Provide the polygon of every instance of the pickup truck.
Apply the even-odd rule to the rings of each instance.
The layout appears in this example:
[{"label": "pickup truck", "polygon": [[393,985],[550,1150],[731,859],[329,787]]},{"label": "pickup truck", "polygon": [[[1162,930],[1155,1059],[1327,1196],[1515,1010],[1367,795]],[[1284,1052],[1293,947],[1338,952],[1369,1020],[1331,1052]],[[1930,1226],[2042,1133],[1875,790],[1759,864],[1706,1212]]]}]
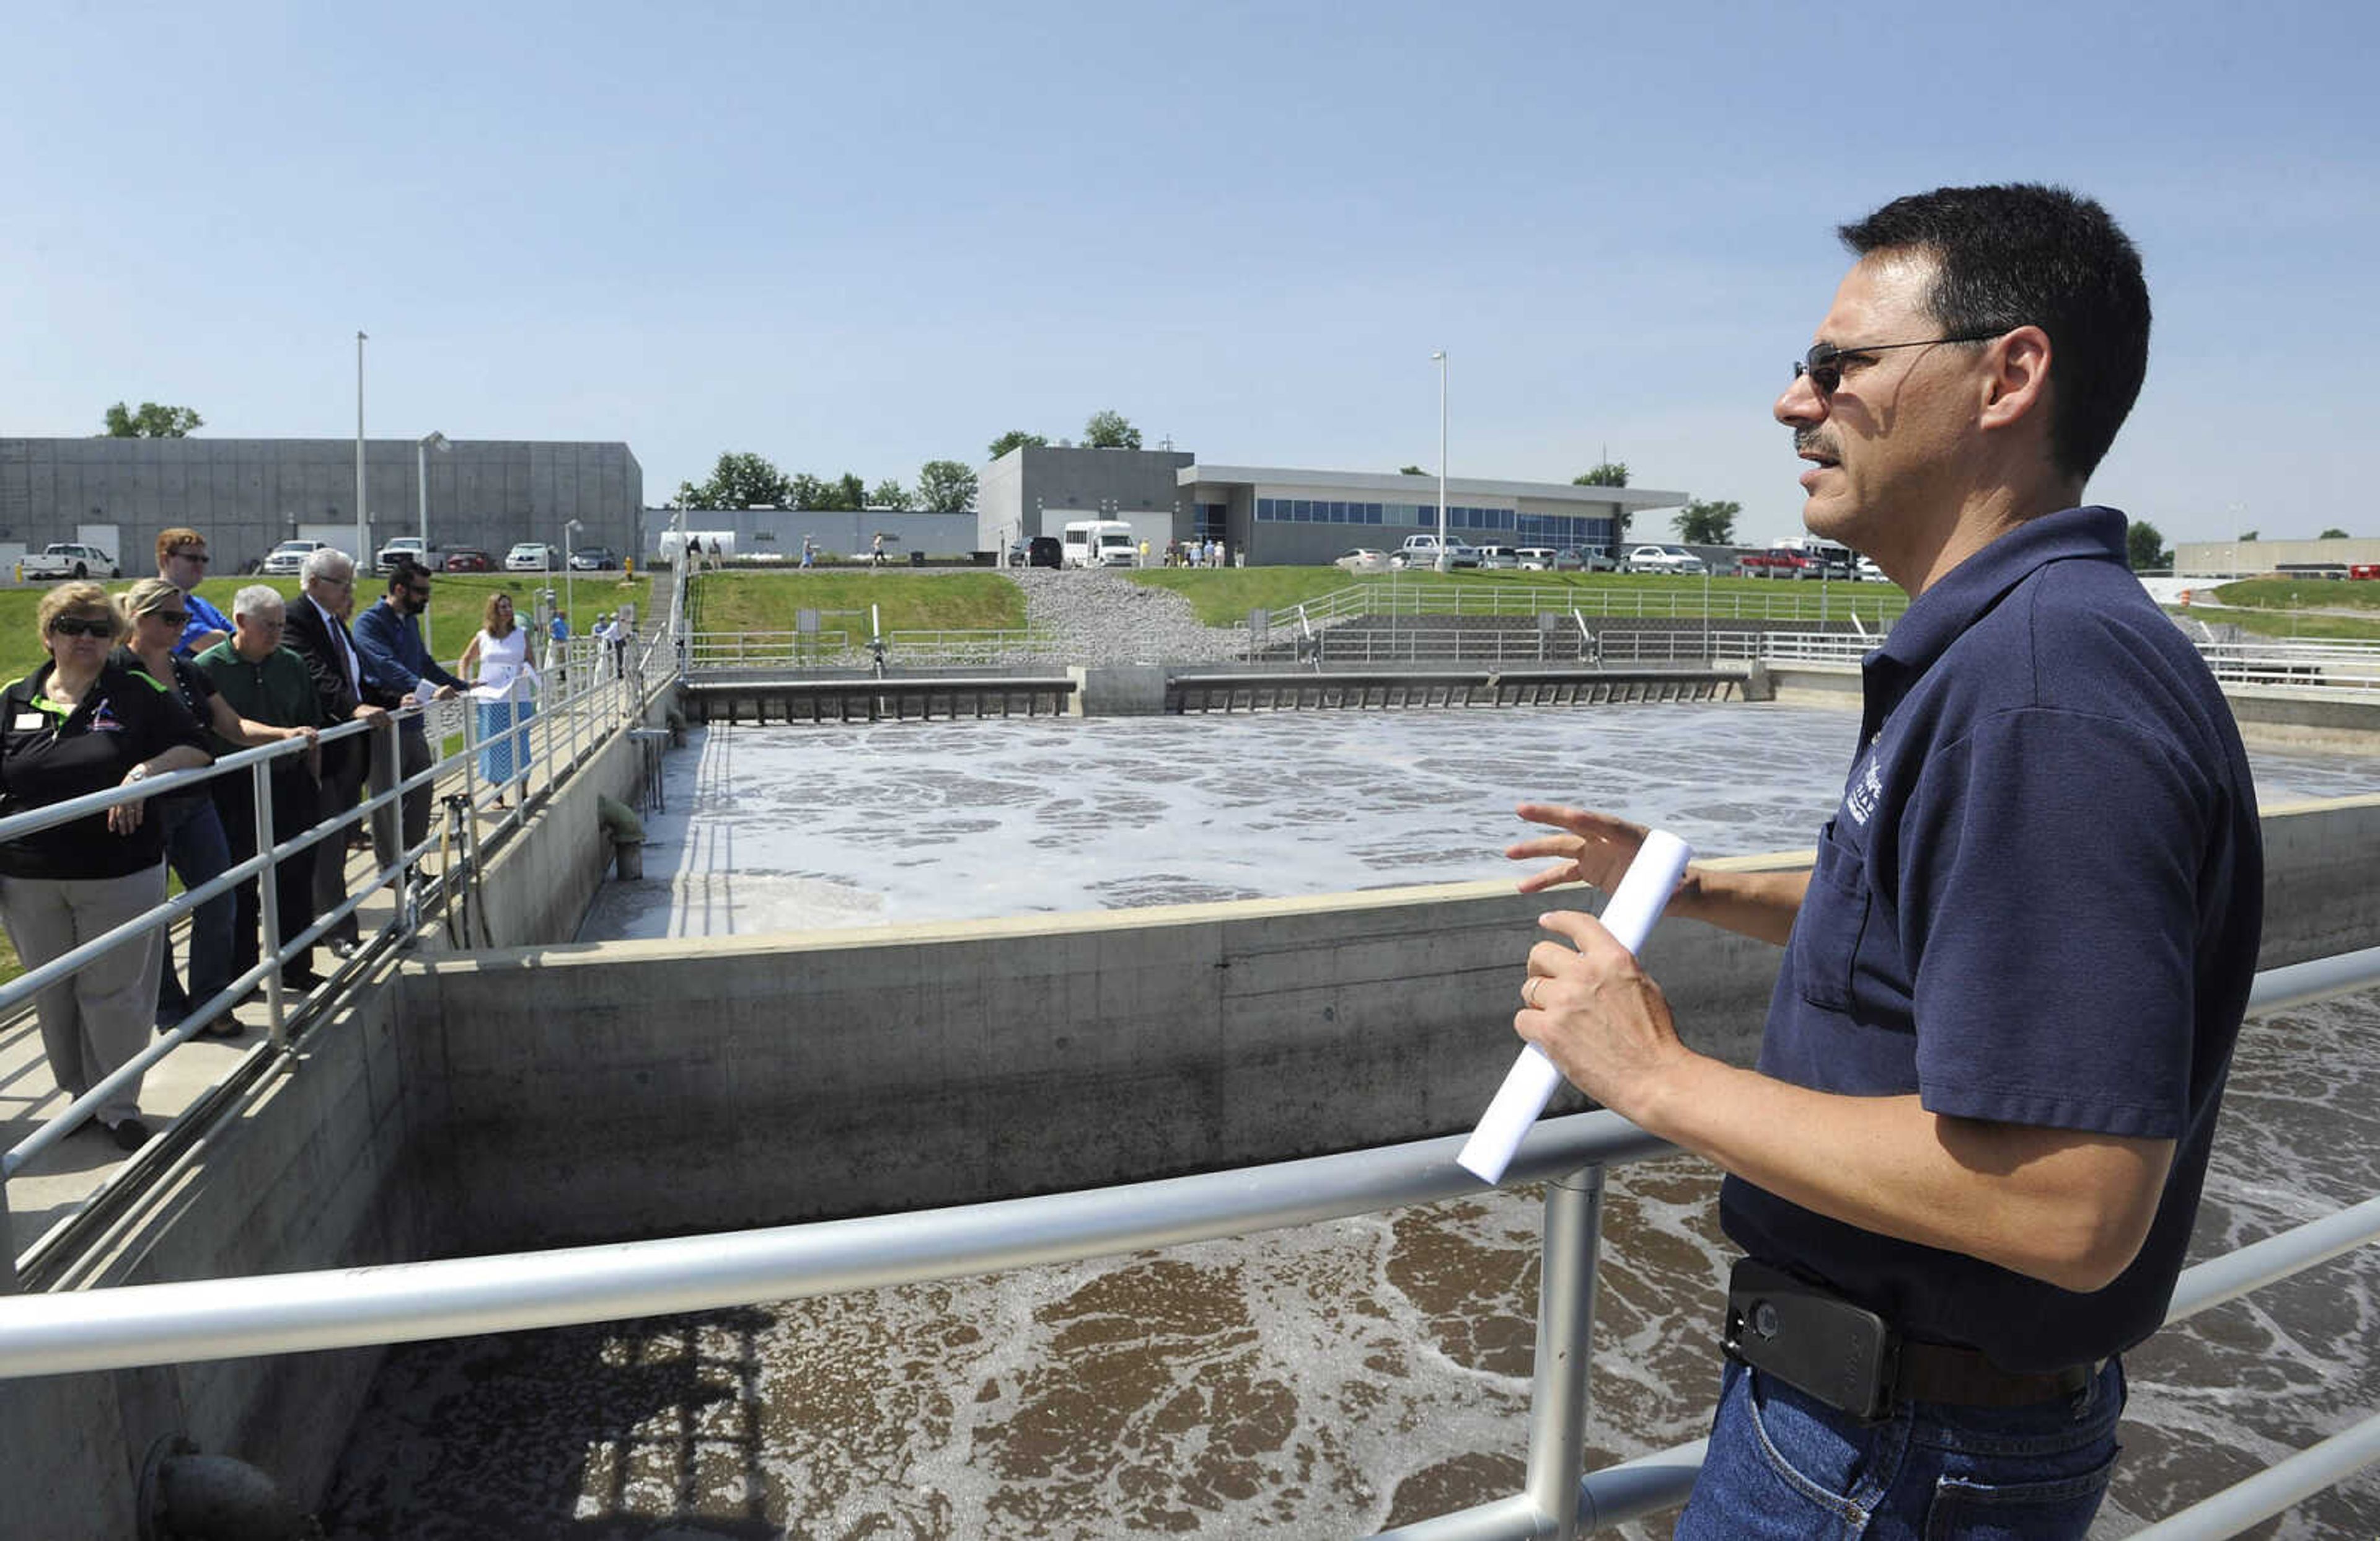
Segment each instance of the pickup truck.
[{"label": "pickup truck", "polygon": [[121,576],[114,558],[96,546],[79,543],[54,542],[39,554],[29,553],[21,559],[20,572],[24,579],[74,578],[80,579],[97,576],[114,578]]},{"label": "pickup truck", "polygon": [[[1400,548],[1390,558],[1391,566],[1411,570],[1435,567],[1439,554],[1439,540],[1433,534],[1418,534],[1407,537]],[[1458,540],[1450,540],[1446,548],[1451,568],[1479,567],[1483,562],[1479,551]]]}]

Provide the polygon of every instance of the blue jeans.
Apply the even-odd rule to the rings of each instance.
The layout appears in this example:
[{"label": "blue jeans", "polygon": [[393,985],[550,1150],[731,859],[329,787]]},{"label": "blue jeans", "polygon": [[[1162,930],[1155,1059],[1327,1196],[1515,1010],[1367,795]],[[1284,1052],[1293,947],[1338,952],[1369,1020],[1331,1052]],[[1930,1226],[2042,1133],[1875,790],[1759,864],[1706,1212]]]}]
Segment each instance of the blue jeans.
[{"label": "blue jeans", "polygon": [[[174,966],[170,945],[163,950],[153,1016],[159,1027],[176,1024],[191,1007],[208,1001],[228,986],[234,977],[233,961],[236,899],[228,891],[200,905],[191,915],[188,944],[190,982],[187,994]],[[187,892],[221,875],[232,863],[226,835],[211,795],[176,798],[163,809],[167,860]]]},{"label": "blue jeans", "polygon": [[1814,1541],[1817,1538],[1923,1538],[1931,1541],[2057,1541],[2085,1536],[2108,1484],[2117,1452],[2116,1426],[2127,1396],[2121,1366],[2113,1359],[2080,1398],[2016,1408],[1987,1408],[1914,1403],[1868,1426],[1767,1375],[1729,1362],[1706,1462],[1674,1535],[1681,1541]]}]

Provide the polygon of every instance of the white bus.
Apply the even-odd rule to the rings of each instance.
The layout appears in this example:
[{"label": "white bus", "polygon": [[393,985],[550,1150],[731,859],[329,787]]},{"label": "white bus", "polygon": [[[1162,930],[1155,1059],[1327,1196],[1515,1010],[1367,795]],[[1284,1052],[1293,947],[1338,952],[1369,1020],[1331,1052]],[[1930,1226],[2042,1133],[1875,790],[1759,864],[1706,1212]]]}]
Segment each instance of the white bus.
[{"label": "white bus", "polygon": [[1062,549],[1063,564],[1070,567],[1130,566],[1136,564],[1138,545],[1134,526],[1123,520],[1088,520],[1067,523],[1062,528]]}]

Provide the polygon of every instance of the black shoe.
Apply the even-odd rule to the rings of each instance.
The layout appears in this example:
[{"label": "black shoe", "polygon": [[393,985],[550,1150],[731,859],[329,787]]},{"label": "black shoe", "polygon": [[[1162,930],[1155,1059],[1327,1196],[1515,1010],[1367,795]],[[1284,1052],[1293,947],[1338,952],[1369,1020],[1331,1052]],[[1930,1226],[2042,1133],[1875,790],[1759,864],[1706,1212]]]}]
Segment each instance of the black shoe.
[{"label": "black shoe", "polygon": [[245,1030],[244,1025],[227,1012],[207,1025],[200,1031],[205,1036],[225,1039],[239,1037]]},{"label": "black shoe", "polygon": [[302,968],[285,965],[281,975],[285,989],[310,991],[319,987],[324,982],[322,977],[310,966]]},{"label": "black shoe", "polygon": [[334,956],[343,961],[351,958],[363,949],[360,940],[343,937],[334,937],[327,943]]},{"label": "black shoe", "polygon": [[151,1131],[144,1122],[136,1117],[127,1117],[112,1126],[111,1134],[119,1149],[128,1152],[137,1151],[151,1138]]}]

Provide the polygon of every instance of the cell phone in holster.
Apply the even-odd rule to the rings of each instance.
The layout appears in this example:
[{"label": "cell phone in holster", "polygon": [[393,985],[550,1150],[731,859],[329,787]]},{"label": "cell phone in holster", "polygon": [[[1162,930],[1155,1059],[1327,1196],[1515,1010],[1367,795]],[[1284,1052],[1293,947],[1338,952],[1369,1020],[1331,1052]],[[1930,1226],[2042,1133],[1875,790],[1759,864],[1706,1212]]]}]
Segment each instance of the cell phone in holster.
[{"label": "cell phone in holster", "polygon": [[1779,1378],[1831,1406],[1866,1421],[1881,1419],[1891,1412],[1900,1336],[1883,1317],[1756,1259],[1740,1259],[1731,1271],[1722,1348],[1729,1357]]}]

